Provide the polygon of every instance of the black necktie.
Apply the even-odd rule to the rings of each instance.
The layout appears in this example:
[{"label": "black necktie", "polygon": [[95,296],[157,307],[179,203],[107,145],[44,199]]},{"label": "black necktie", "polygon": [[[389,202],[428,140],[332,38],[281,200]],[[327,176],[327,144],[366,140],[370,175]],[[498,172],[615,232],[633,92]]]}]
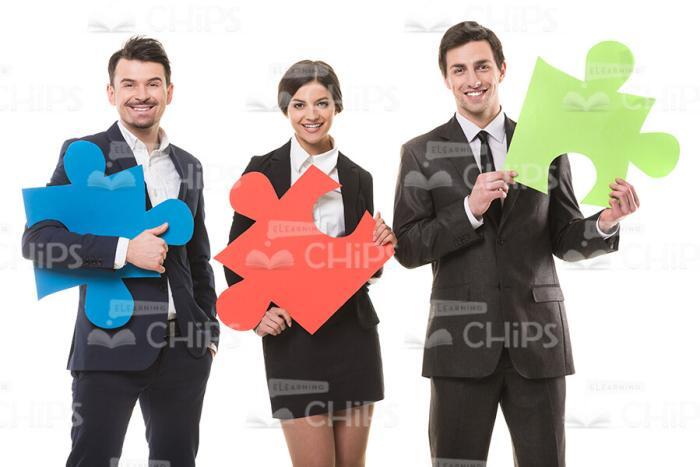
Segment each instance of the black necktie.
[{"label": "black necktie", "polygon": [[[495,165],[488,141],[488,133],[482,130],[477,135],[481,143],[480,153],[481,171],[482,173],[495,171]],[[500,223],[502,211],[502,207],[500,198],[496,198],[491,203],[486,213],[494,221],[497,226]]]}]

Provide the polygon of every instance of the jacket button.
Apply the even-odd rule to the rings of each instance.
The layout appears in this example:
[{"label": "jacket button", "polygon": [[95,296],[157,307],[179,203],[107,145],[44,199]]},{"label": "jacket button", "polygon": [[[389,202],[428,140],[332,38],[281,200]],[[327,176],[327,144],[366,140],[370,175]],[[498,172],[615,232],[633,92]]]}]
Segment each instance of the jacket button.
[{"label": "jacket button", "polygon": [[497,240],[497,244],[499,245],[503,245],[504,243],[504,242],[503,238],[500,238],[500,236]]}]

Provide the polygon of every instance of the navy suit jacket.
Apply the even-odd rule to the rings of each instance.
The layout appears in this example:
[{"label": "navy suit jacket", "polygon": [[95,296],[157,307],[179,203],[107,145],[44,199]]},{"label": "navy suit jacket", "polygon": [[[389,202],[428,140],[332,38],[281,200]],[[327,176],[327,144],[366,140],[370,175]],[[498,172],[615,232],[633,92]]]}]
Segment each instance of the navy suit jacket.
[{"label": "navy suit jacket", "polygon": [[[73,338],[67,368],[72,371],[93,370],[143,370],[154,362],[164,344],[168,305],[167,282],[170,283],[181,339],[187,339],[189,352],[196,358],[204,356],[210,343],[218,343],[219,329],[215,310],[216,296],[213,271],[210,265],[210,247],[204,220],[203,178],[201,164],[195,157],[171,143],[168,150],[182,181],[178,198],[190,207],[194,220],[194,231],[191,240],[185,246],[170,246],[164,265],[166,271],[160,278],[135,278],[123,279],[135,302],[134,315],[123,327],[111,330],[97,328],[86,317],[84,310],[86,286],[80,286],[79,302]],[[77,253],[80,258],[79,267],[86,269],[113,270],[118,237],[72,233],[59,221],[48,220],[25,228],[22,244],[24,258],[33,260],[38,267],[42,267],[48,245],[59,245]],[[76,140],[89,141],[99,146],[106,159],[106,174],[110,175],[137,165],[136,160],[116,123],[105,132],[66,141],[61,148],[58,163],[48,185],[69,184],[64,168],[63,159],[68,146]],[[70,255],[65,261],[52,261],[51,268],[74,267],[75,258]],[[152,206],[146,192],[146,210]]]}]

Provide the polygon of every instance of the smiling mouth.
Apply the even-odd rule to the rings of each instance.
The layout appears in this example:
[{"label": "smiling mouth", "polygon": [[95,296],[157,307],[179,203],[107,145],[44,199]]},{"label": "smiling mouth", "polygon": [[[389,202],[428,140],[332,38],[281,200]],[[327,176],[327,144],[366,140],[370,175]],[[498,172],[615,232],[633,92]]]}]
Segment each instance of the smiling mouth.
[{"label": "smiling mouth", "polygon": [[308,124],[302,124],[303,127],[307,129],[316,129],[321,127],[322,125],[322,123],[316,123],[310,124],[306,123]]},{"label": "smiling mouth", "polygon": [[155,107],[155,105],[153,104],[132,104],[127,106],[138,113],[144,113],[149,111]]},{"label": "smiling mouth", "polygon": [[468,97],[478,97],[484,94],[487,91],[484,89],[479,90],[469,91],[465,93]]}]

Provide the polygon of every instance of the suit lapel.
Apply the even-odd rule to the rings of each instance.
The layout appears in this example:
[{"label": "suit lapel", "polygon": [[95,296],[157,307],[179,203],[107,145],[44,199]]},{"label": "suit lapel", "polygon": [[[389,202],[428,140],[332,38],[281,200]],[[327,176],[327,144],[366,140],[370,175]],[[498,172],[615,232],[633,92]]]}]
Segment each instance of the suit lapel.
[{"label": "suit lapel", "polygon": [[[502,229],[505,222],[512,211],[517,200],[524,186],[517,183],[512,186],[504,202],[503,211],[499,227],[499,231]],[[505,121],[505,125],[507,148],[509,150],[511,142],[515,129],[515,122],[510,119],[506,116]]]},{"label": "suit lapel", "polygon": [[186,175],[181,161],[177,150],[170,144],[168,148],[169,155],[180,178],[180,187],[178,195],[178,199],[184,201],[186,197],[188,186],[187,180],[191,177],[195,176],[193,168],[190,168],[191,174]]},{"label": "suit lapel", "polygon": [[[131,168],[138,165],[133,152],[124,138],[116,121],[107,131],[107,137],[109,141],[109,148],[107,164],[107,170],[110,174]],[[153,207],[147,189],[144,183],[146,205],[145,209],[149,210]]]},{"label": "suit lapel", "polygon": [[339,152],[338,157],[337,166],[339,182],[341,186],[341,192],[344,212],[345,236],[353,232],[357,225],[362,214],[357,212],[357,207],[359,196],[359,172],[356,166],[345,156]]},{"label": "suit lapel", "polygon": [[107,130],[107,136],[109,143],[109,150],[107,156],[107,170],[110,174],[124,170],[136,166],[137,162],[133,152],[124,138],[116,122]]},{"label": "suit lapel", "polygon": [[[465,144],[464,156],[454,157],[450,157],[449,160],[456,170],[460,181],[464,182],[470,193],[475,184],[480,171],[470,145],[455,115],[448,123],[444,125],[442,134],[444,138],[451,142]],[[499,227],[490,216],[484,216],[491,225],[495,228]]]},{"label": "suit lapel", "polygon": [[291,164],[290,160],[291,140],[273,152],[271,163],[267,175],[278,197],[281,198],[291,186]]},{"label": "suit lapel", "polygon": [[474,156],[472,152],[471,147],[455,115],[452,119],[445,124],[440,132],[441,137],[450,142],[464,144],[466,150],[463,156],[448,157],[448,159],[456,171],[458,176],[458,180],[464,182],[468,188],[470,193],[480,172]]}]

